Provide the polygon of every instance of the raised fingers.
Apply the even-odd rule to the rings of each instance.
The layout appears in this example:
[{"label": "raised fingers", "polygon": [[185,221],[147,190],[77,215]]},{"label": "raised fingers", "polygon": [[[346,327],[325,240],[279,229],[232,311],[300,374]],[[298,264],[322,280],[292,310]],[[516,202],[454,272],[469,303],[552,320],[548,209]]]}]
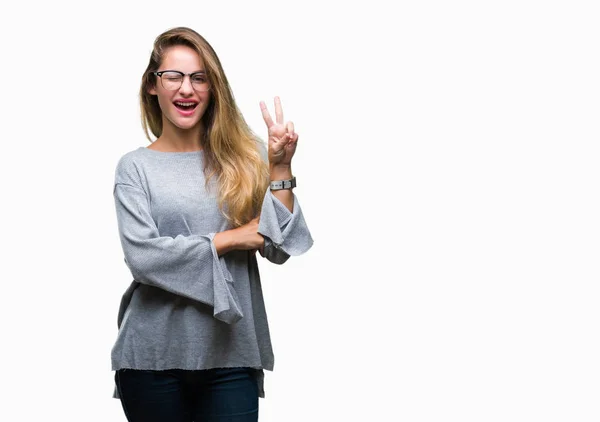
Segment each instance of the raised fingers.
[{"label": "raised fingers", "polygon": [[269,112],[266,105],[264,101],[260,101],[260,106],[263,118],[266,124],[269,129],[273,124],[273,122]]},{"label": "raised fingers", "polygon": [[280,99],[277,95],[275,98],[275,106],[276,122],[279,124],[283,124],[283,112]]}]

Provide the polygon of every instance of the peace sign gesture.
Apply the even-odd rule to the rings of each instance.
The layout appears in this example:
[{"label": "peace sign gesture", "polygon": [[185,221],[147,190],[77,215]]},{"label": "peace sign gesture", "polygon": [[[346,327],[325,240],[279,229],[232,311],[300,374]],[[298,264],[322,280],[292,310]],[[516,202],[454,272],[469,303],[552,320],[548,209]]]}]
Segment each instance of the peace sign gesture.
[{"label": "peace sign gesture", "polygon": [[293,156],[295,152],[298,138],[298,134],[294,132],[294,124],[290,121],[284,124],[282,108],[280,98],[276,96],[274,100],[275,104],[275,108],[276,122],[274,123],[264,102],[260,100],[260,105],[263,117],[268,129],[268,156],[270,165],[290,165]]}]

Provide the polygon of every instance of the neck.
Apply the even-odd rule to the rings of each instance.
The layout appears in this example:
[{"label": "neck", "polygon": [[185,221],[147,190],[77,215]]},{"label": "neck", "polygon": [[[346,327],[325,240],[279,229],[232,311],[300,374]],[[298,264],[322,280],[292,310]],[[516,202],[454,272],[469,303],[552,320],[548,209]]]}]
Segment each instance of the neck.
[{"label": "neck", "polygon": [[161,135],[154,143],[157,143],[164,150],[168,150],[172,152],[189,152],[199,150],[203,148],[203,142],[202,135],[204,132],[202,122],[190,129],[181,129],[171,124],[163,124],[163,131]]}]

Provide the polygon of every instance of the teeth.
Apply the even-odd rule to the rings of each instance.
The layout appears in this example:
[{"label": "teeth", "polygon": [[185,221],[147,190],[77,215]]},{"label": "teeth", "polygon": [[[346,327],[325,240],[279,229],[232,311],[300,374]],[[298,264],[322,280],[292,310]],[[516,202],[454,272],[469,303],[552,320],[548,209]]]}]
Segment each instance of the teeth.
[{"label": "teeth", "polygon": [[175,102],[175,104],[185,106],[191,106],[196,104],[197,103],[191,102],[187,103],[181,102]]}]

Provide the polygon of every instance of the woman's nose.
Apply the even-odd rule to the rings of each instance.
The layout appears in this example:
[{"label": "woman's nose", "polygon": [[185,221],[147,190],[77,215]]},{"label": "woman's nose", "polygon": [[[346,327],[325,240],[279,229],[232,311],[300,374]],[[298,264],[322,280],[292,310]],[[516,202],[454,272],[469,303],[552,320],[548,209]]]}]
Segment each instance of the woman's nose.
[{"label": "woman's nose", "polygon": [[183,79],[182,83],[180,87],[180,92],[193,92],[193,88],[190,75],[185,75]]}]

